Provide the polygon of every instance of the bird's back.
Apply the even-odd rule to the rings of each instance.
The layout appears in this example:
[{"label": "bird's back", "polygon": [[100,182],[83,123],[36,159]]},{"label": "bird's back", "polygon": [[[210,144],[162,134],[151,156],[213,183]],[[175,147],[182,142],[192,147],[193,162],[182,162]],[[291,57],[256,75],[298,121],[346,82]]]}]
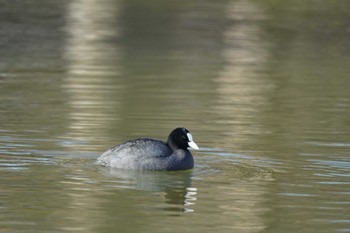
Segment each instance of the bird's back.
[{"label": "bird's back", "polygon": [[147,138],[140,138],[134,140],[128,141],[124,143],[111,148],[102,154],[97,160],[97,164],[108,166],[123,168],[127,168],[140,169],[144,164],[152,162],[157,163],[152,166],[160,166],[163,161],[173,153],[172,149],[166,144],[162,141],[157,139]]}]

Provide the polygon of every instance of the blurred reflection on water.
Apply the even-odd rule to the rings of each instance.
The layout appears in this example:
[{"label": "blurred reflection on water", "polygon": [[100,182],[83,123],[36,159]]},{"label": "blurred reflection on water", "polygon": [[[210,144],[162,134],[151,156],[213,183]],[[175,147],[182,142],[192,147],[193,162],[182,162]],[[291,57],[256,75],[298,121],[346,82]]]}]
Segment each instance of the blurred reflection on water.
[{"label": "blurred reflection on water", "polygon": [[[235,137],[236,133],[251,134],[259,134],[263,133],[260,126],[256,124],[250,124],[260,122],[256,118],[260,118],[259,113],[263,111],[269,103],[268,94],[273,90],[274,84],[267,79],[262,78],[260,74],[264,70],[269,54],[267,41],[261,41],[262,30],[256,22],[265,19],[265,17],[258,7],[246,1],[239,1],[233,2],[227,6],[227,15],[234,21],[239,21],[239,24],[233,24],[223,32],[226,48],[222,52],[223,59],[225,60],[225,65],[219,72],[216,78],[217,86],[217,99],[214,106],[215,111],[219,116],[216,117],[218,125],[223,125],[222,131],[227,135],[223,147],[228,147],[242,143],[242,137]],[[251,138],[246,138],[250,144]]]},{"label": "blurred reflection on water", "polygon": [[[281,2],[235,1],[167,2],[156,0],[145,2],[137,0],[127,1],[108,0],[98,1],[0,1],[0,123],[0,171],[2,179],[0,183],[0,225],[3,232],[70,232],[74,231],[87,232],[202,232],[214,229],[221,232],[261,232],[314,232],[349,231],[349,158],[349,113],[350,99],[348,30],[349,5],[346,1],[312,3],[289,1]],[[170,131],[179,125],[189,128],[202,150],[195,153],[196,165],[194,171],[176,172],[140,172],[112,170],[94,165],[95,158],[107,148],[131,138],[146,136],[166,139]]]},{"label": "blurred reflection on water", "polygon": [[[171,173],[167,172],[159,172],[137,171],[125,171],[113,169],[104,169],[100,169],[103,174],[117,179],[112,181],[110,185],[119,188],[134,189],[153,192],[164,192],[165,202],[170,206],[165,208],[174,211],[179,211],[192,212],[191,205],[195,204],[197,189],[191,186],[191,178],[192,174],[188,171]],[[154,206],[155,209],[159,207]],[[162,204],[160,201],[160,207]]]},{"label": "blurred reflection on water", "polygon": [[[105,130],[109,128],[110,122],[118,119],[118,115],[111,116],[110,112],[117,113],[120,102],[119,96],[120,91],[123,87],[118,80],[119,73],[118,62],[120,54],[118,47],[114,42],[119,35],[116,19],[118,15],[118,4],[113,4],[113,1],[105,1],[101,2],[89,1],[71,1],[67,7],[67,24],[65,28],[68,34],[64,54],[67,61],[67,71],[64,80],[63,86],[69,97],[70,110],[69,117],[70,130],[67,132],[82,141],[84,147],[87,147],[84,142],[99,139]],[[77,148],[79,151],[83,148]]]}]

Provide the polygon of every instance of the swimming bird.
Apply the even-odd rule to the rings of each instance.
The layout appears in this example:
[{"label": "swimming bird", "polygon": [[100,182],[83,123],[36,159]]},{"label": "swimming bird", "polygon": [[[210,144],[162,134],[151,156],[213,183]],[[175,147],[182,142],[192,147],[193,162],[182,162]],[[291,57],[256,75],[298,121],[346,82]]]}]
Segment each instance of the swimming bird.
[{"label": "swimming bird", "polygon": [[188,149],[190,147],[197,150],[200,149],[193,140],[191,133],[186,129],[181,127],[173,130],[168,137],[167,142],[163,142],[162,140],[151,138],[140,138],[128,141],[119,145],[112,147],[97,158],[96,164],[114,168],[122,169],[145,170],[183,170],[192,169],[194,166],[194,160],[192,154]]}]

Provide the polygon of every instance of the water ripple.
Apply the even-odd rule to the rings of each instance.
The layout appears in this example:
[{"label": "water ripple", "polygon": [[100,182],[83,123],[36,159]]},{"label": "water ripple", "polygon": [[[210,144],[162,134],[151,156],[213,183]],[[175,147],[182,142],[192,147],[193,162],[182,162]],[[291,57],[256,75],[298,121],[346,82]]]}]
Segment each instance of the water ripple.
[{"label": "water ripple", "polygon": [[196,173],[199,177],[204,176],[206,177],[211,176],[220,176],[220,179],[264,179],[271,180],[273,172],[277,172],[273,165],[281,163],[264,158],[257,158],[253,156],[237,154],[225,152],[219,149],[215,148],[201,148],[201,156],[197,156],[196,160],[198,164],[199,171],[196,171]]}]

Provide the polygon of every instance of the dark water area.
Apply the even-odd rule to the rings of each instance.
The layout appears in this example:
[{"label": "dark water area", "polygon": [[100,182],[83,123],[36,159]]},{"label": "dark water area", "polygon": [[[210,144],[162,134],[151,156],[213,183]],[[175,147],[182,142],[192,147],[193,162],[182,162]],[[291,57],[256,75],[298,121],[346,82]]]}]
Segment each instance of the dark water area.
[{"label": "dark water area", "polygon": [[[92,1],[0,1],[0,232],[270,232],[350,232],[350,43],[350,3],[346,1],[193,1],[120,1],[114,0]],[[166,140],[170,130],[182,125],[190,130],[200,150],[194,151],[195,167],[191,171],[168,172],[126,171],[101,167],[94,164],[97,157],[108,148],[130,139],[145,136]]]}]

